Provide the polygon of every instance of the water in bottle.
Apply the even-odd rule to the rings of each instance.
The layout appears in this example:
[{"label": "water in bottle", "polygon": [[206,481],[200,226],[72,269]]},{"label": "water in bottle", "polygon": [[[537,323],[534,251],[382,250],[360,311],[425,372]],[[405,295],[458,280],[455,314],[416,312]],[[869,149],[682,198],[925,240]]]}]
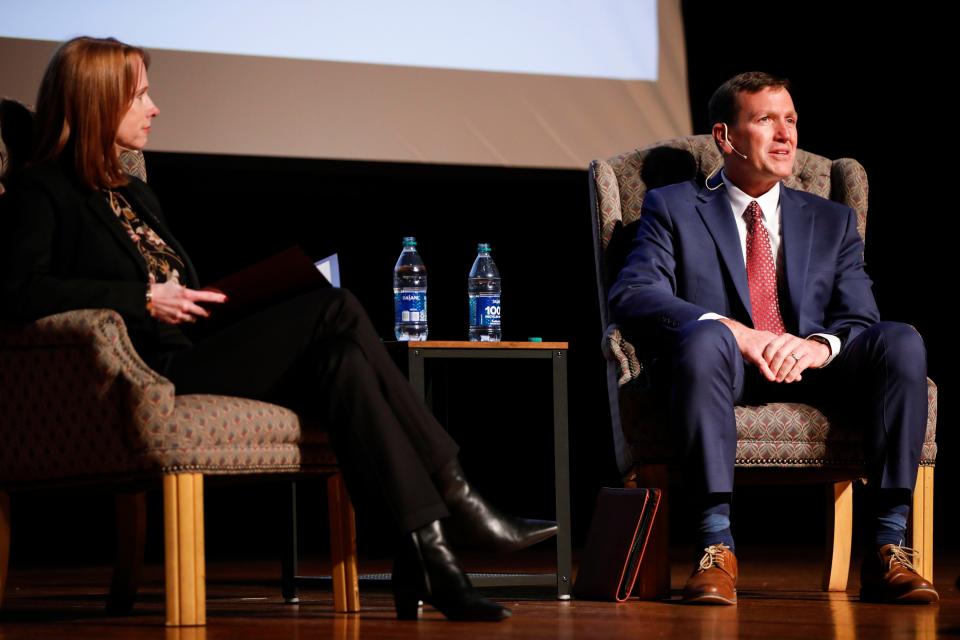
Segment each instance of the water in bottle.
[{"label": "water in bottle", "polygon": [[404,237],[404,246],[394,269],[393,284],[395,307],[395,336],[398,341],[417,341],[426,340],[428,335],[427,314],[427,275],[425,266],[416,249],[416,240],[412,237]]},{"label": "water in bottle", "polygon": [[482,242],[478,247],[478,253],[468,277],[469,323],[469,341],[499,342],[501,338],[500,302],[501,292],[501,281],[499,272],[490,254],[490,245]]}]

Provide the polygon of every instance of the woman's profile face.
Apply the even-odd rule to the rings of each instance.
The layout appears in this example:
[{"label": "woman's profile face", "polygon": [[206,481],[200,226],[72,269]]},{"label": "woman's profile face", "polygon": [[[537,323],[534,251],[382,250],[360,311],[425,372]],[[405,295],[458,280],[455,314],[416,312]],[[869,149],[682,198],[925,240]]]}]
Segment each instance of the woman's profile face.
[{"label": "woman's profile face", "polygon": [[147,93],[149,87],[146,69],[141,59],[138,65],[138,75],[137,88],[132,102],[122,119],[116,135],[116,145],[128,149],[141,150],[147,143],[150,129],[153,118],[159,114],[159,110]]}]

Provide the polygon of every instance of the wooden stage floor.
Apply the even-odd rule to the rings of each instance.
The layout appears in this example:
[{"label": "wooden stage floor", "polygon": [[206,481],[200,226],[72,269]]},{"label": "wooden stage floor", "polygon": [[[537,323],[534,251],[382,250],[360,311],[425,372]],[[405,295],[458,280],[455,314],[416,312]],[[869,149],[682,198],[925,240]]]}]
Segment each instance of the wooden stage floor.
[{"label": "wooden stage floor", "polygon": [[[395,621],[389,591],[374,584],[361,584],[362,611],[361,615],[334,615],[330,591],[318,585],[302,589],[300,605],[283,604],[276,583],[279,569],[275,563],[213,563],[208,568],[208,626],[196,629],[168,629],[163,626],[162,576],[158,567],[150,567],[134,614],[122,617],[107,615],[102,608],[109,579],[109,568],[11,570],[9,586],[0,616],[0,640],[63,638],[104,638],[190,640],[266,638],[332,638],[336,640],[414,638],[656,638],[711,639],[730,638],[923,639],[960,637],[960,597],[953,582],[960,573],[960,552],[939,552],[935,580],[942,599],[940,605],[902,606],[862,604],[857,601],[857,560],[847,594],[826,594],[819,591],[820,562],[819,549],[740,549],[740,604],[735,607],[690,607],[673,602],[630,602],[622,604],[556,601],[547,591],[498,593],[496,598],[513,608],[513,618],[501,623],[451,623],[427,606],[418,622]],[[513,567],[549,571],[550,553],[534,552],[510,562]],[[675,555],[672,586],[679,589],[694,559]],[[384,561],[368,561],[361,564],[361,572],[385,570]],[[472,562],[471,569],[493,570],[502,568]]]}]

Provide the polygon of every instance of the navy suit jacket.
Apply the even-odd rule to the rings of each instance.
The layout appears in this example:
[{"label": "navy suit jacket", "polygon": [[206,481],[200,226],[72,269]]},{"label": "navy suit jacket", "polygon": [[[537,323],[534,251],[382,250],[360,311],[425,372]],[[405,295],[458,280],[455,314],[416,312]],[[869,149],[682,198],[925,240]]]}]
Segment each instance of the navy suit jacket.
[{"label": "navy suit jacket", "polygon": [[[722,185],[712,191],[691,181],[652,190],[646,195],[634,245],[609,295],[613,320],[644,340],[642,355],[668,348],[682,326],[711,311],[752,326],[748,284],[738,230]],[[844,344],[880,318],[863,262],[863,244],[856,227],[856,213],[847,206],[781,186],[781,227],[786,289],[781,282],[781,310],[787,331],[802,337],[815,333],[834,334]]]}]

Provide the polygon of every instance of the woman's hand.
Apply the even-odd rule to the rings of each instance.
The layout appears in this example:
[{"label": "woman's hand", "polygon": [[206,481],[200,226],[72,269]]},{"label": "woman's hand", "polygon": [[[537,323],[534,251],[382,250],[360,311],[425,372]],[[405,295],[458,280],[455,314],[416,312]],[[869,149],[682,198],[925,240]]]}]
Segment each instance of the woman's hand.
[{"label": "woman's hand", "polygon": [[196,303],[201,302],[220,304],[225,302],[227,298],[225,294],[209,291],[202,291],[189,289],[173,281],[168,281],[161,284],[150,284],[151,301],[148,306],[148,313],[154,318],[161,322],[169,324],[191,323],[196,322],[197,318],[206,318],[210,316],[210,312]]}]

